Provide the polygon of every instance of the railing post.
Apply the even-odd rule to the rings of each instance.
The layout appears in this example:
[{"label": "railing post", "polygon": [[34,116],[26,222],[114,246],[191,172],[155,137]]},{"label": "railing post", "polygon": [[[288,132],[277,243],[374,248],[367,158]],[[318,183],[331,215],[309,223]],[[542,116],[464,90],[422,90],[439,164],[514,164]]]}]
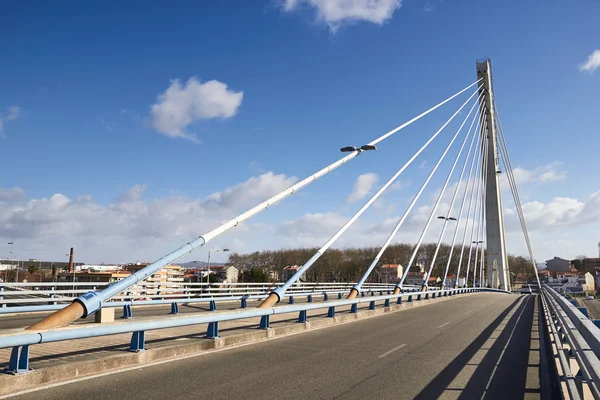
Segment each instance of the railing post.
[{"label": "railing post", "polygon": [[242,296],[241,301],[241,308],[247,308],[247,296]]},{"label": "railing post", "polygon": [[209,311],[215,311],[217,310],[217,306],[215,300],[210,300],[209,305]]},{"label": "railing post", "polygon": [[218,338],[218,322],[210,322],[208,326],[206,336],[206,338],[213,339]]},{"label": "railing post", "polygon": [[323,292],[323,301],[328,301],[328,296],[327,292]]},{"label": "railing post", "polygon": [[33,370],[29,368],[29,345],[25,345],[20,347],[17,346],[12,348],[8,369],[5,369],[6,372],[14,375],[21,374],[33,371]]},{"label": "railing post", "polygon": [[288,303],[290,304],[294,304],[295,302],[294,298],[293,296],[289,296],[288,299]]},{"label": "railing post", "polygon": [[179,314],[179,307],[177,302],[172,302],[171,305],[171,310],[170,314]]},{"label": "railing post", "polygon": [[299,312],[299,317],[297,322],[299,323],[303,323],[307,322],[307,311],[305,310],[303,310]]},{"label": "railing post", "polygon": [[351,311],[349,312],[353,313],[357,313],[358,311],[358,303],[355,303],[351,305]]},{"label": "railing post", "polygon": [[332,318],[336,317],[335,316],[335,308],[336,307],[332,306],[328,308],[328,312],[327,317]]},{"label": "railing post", "polygon": [[384,307],[390,307],[390,299],[385,299],[384,303]]},{"label": "railing post", "polygon": [[308,303],[312,302],[312,295],[308,295],[307,298],[307,302],[310,302]]},{"label": "railing post", "polygon": [[369,306],[368,310],[369,309],[370,310],[375,310],[375,301],[370,301]]},{"label": "railing post", "polygon": [[132,335],[130,343],[130,349],[128,349],[132,352],[141,352],[146,350],[145,347],[145,331],[136,331],[138,332],[133,332]]},{"label": "railing post", "polygon": [[123,306],[123,314],[122,318],[126,319],[133,318],[132,313],[131,305],[129,304],[127,304]]},{"label": "railing post", "polygon": [[263,315],[265,316],[261,316],[260,324],[259,325],[259,329],[267,330],[270,329],[270,315]]},{"label": "railing post", "polygon": [[343,295],[342,297],[342,293],[338,293],[338,294],[337,298],[340,299],[342,299]]}]

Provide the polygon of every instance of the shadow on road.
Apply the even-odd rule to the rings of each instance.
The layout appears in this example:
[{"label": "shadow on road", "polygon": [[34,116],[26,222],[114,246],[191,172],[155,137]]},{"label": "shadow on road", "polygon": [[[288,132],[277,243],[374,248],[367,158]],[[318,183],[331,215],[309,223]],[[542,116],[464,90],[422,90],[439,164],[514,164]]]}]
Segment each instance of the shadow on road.
[{"label": "shadow on road", "polygon": [[[537,330],[537,315],[534,322],[534,306],[538,296],[524,296],[516,300],[485,329],[473,342],[429,383],[415,398],[424,400],[438,398],[445,394],[453,393],[452,398],[467,399],[481,398],[496,399],[523,399],[527,393],[532,399],[540,396],[539,384],[530,384],[536,381],[540,364],[529,364],[531,351],[539,351],[535,344],[538,340],[537,336],[532,337],[532,327]],[[460,380],[469,370],[473,372],[466,382]],[[478,362],[477,356],[480,351],[483,355]],[[527,379],[529,374],[529,386]]]}]

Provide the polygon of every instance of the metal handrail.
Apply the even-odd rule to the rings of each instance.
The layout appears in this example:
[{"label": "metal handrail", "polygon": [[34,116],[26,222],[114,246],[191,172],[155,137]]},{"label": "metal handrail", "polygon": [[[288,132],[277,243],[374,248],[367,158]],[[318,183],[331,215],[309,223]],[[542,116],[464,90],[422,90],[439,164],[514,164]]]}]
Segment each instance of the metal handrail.
[{"label": "metal handrail", "polygon": [[481,288],[466,288],[462,289],[451,289],[432,291],[394,294],[379,296],[360,297],[349,300],[336,300],[319,303],[308,303],[297,305],[292,305],[240,311],[228,311],[196,316],[174,316],[170,318],[148,321],[117,323],[92,327],[84,325],[67,327],[28,333],[12,333],[0,335],[0,348],[24,346],[44,343],[128,333],[170,328],[252,318],[273,315],[336,307],[387,300],[391,300],[411,296],[436,296],[460,294],[488,291],[505,292],[500,290]]},{"label": "metal handrail", "polygon": [[564,340],[569,346],[571,355],[575,358],[580,369],[581,374],[585,380],[587,385],[595,399],[600,399],[600,389],[598,386],[600,382],[600,329],[572,304],[552,288],[544,284],[542,292],[555,317],[558,328],[557,331],[564,336]]}]

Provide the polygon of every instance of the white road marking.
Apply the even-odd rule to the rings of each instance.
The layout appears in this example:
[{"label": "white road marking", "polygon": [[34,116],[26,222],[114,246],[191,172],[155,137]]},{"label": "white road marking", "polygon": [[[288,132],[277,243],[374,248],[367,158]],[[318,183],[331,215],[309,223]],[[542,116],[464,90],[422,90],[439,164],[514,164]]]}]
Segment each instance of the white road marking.
[{"label": "white road marking", "polygon": [[451,323],[449,322],[447,322],[443,324],[438,327],[438,328],[442,328],[447,325]]},{"label": "white road marking", "polygon": [[406,346],[406,344],[402,344],[386,352],[379,356],[379,358],[383,358],[392,353],[400,349],[405,346]]},{"label": "white road marking", "polygon": [[466,312],[465,315],[467,315],[471,313],[473,311],[470,310]]}]

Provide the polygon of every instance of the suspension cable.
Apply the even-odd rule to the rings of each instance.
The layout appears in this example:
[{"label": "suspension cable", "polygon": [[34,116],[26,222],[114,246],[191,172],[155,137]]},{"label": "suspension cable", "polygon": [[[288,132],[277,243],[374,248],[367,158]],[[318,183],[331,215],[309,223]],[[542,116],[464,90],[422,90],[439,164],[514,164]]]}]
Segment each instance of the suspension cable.
[{"label": "suspension cable", "polygon": [[536,265],[525,219],[516,183],[514,176],[509,154],[499,117],[496,105],[494,102],[494,107],[496,118],[498,125],[500,148],[510,186],[521,225],[534,271],[538,285],[541,289],[538,271]]},{"label": "suspension cable", "polygon": [[[450,202],[438,240],[436,247],[424,285],[428,282],[435,264],[439,251],[447,226],[450,219],[450,215],[454,206],[465,171],[468,164],[473,146],[478,135],[476,133],[478,128],[476,128],[470,142],[469,148],[463,164],[462,169]],[[479,102],[478,112],[475,114],[468,131],[467,138],[471,133],[472,129],[476,121],[479,122],[480,117],[483,104]],[[442,288],[444,288],[447,274],[447,270],[446,269],[442,283]],[[473,158],[475,158],[475,153],[473,153]],[[450,177],[453,171],[451,171],[449,177]]]},{"label": "suspension cable", "polygon": [[[459,226],[462,221],[462,215],[464,206],[472,176],[473,169],[475,162],[479,157],[478,146],[475,147],[469,170],[468,177],[465,183],[465,188],[462,196],[457,223],[454,231],[451,245],[442,283],[442,287],[445,287],[448,273],[451,262]],[[480,131],[485,106],[481,103],[480,108],[479,117],[475,131],[476,132]],[[464,166],[454,194],[453,200],[457,196],[464,172]],[[454,286],[455,288],[458,282],[460,269],[460,262],[459,264]],[[449,218],[454,200],[451,205],[445,218]],[[478,136],[478,135],[474,133],[471,145],[472,146]],[[443,231],[438,243],[438,247],[439,247],[443,233]],[[470,154],[471,149],[469,149]]]},{"label": "suspension cable", "polygon": [[[472,128],[477,118],[477,114],[475,114],[470,126],[469,130],[457,157],[452,166],[440,193],[432,210],[430,216],[430,220],[432,220],[447,187],[449,183],[463,149],[468,138],[471,133]],[[446,217],[434,255],[433,255],[431,264],[424,279],[423,288],[427,287],[439,250],[445,229],[448,221],[448,217]],[[469,159],[465,158],[459,181],[462,177]],[[450,212],[455,200],[456,190],[455,190],[448,213]],[[478,100],[479,107],[481,106],[480,97]],[[477,135],[474,131],[473,138],[474,140]],[[456,187],[458,188],[459,182]]]},{"label": "suspension cable", "polygon": [[407,218],[412,209],[429,183],[434,174],[450,149],[460,131],[477,102],[476,101],[471,108],[467,116],[451,141],[448,145],[436,164],[409,205],[407,209],[390,234],[370,265],[357,284],[352,289],[347,298],[354,298],[360,291],[362,286],[395,236],[400,228]]},{"label": "suspension cable", "polygon": [[471,100],[478,92],[474,92],[461,106],[424,145],[378,190],[337,232],[291,277],[282,286],[277,288],[270,293],[269,297],[260,304],[258,308],[263,308],[270,307],[277,303],[285,294],[289,287],[297,281],[311,265],[312,266],[321,256],[371,205],[405,170],[428,146],[439,134],[460,112]]}]

